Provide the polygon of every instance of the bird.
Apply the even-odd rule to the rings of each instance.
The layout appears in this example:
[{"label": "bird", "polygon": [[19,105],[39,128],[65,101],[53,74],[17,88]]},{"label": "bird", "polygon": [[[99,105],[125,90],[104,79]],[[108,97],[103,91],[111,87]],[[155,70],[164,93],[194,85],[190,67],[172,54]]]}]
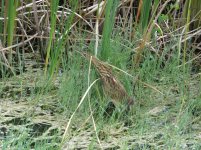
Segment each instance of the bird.
[{"label": "bird", "polygon": [[100,77],[105,95],[109,97],[116,107],[117,107],[122,104],[127,106],[127,109],[131,109],[130,108],[134,103],[134,98],[130,97],[127,92],[124,86],[123,85],[114,74],[113,75],[112,69],[109,65],[102,61],[97,58],[89,53],[85,51],[76,51],[79,53],[87,59],[90,60],[96,69],[96,70],[100,76]]}]

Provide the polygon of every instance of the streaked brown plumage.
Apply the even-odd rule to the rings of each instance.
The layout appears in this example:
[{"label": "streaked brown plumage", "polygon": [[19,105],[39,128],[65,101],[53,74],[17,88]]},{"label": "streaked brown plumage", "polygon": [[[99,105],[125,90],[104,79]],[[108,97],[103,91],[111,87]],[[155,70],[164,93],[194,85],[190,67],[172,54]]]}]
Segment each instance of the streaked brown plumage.
[{"label": "streaked brown plumage", "polygon": [[130,105],[133,105],[134,101],[127,93],[124,87],[118,79],[113,75],[111,67],[110,67],[105,63],[101,61],[92,55],[89,54],[89,53],[77,51],[78,52],[83,56],[89,60],[91,59],[92,63],[95,67],[101,78],[102,83],[105,94],[110,97],[115,105],[124,104],[125,104],[130,107]]}]

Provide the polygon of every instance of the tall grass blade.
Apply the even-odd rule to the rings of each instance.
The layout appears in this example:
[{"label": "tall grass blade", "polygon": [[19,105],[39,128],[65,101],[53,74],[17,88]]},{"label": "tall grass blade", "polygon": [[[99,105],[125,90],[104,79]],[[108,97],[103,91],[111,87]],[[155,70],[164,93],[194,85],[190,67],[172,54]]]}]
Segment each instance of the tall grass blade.
[{"label": "tall grass blade", "polygon": [[104,24],[103,33],[102,47],[101,56],[103,60],[107,60],[111,55],[111,50],[112,52],[110,45],[111,42],[110,41],[111,36],[114,23],[116,9],[118,5],[119,1],[120,0],[109,0],[111,1],[107,1],[106,8],[105,20]]},{"label": "tall grass blade", "polygon": [[[189,29],[190,20],[191,12],[191,8],[190,10],[191,6],[191,0],[187,1],[189,2],[188,5],[187,13],[187,17],[185,31],[185,40],[187,37],[187,36]],[[187,41],[186,39],[184,43],[183,59],[183,68],[185,72],[186,55],[187,47]]]},{"label": "tall grass blade", "polygon": [[149,0],[144,0],[142,4],[141,14],[140,19],[140,29],[142,30],[140,30],[142,34],[146,31],[149,21],[150,14],[151,8],[151,1]]},{"label": "tall grass blade", "polygon": [[[16,11],[18,1],[16,0],[9,0],[8,3],[8,13],[6,14],[8,14],[7,18],[8,16],[8,20],[7,33],[8,33],[7,40],[7,45],[10,46],[12,45],[13,41],[13,37],[15,30],[14,31],[15,27],[15,23]],[[10,50],[9,57],[9,63],[12,63],[12,50]]]},{"label": "tall grass blade", "polygon": [[52,40],[55,32],[56,18],[57,11],[59,2],[59,0],[51,0],[51,27],[49,40],[48,44],[46,57],[45,64],[45,74],[46,76],[48,61],[49,63],[50,51],[52,43]]}]

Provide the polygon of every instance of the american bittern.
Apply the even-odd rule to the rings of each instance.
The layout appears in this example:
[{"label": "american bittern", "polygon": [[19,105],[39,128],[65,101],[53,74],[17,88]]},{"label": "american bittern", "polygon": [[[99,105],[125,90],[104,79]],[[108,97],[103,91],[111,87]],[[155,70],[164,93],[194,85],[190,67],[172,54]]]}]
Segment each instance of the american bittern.
[{"label": "american bittern", "polygon": [[101,78],[102,83],[104,92],[106,95],[110,97],[112,101],[115,105],[116,106],[120,104],[125,104],[129,107],[128,108],[132,105],[133,105],[134,101],[127,93],[124,87],[118,79],[113,75],[111,67],[110,67],[105,63],[101,61],[95,57],[85,52],[77,51],[79,53],[83,56],[89,60],[91,60],[93,65],[94,65]]}]

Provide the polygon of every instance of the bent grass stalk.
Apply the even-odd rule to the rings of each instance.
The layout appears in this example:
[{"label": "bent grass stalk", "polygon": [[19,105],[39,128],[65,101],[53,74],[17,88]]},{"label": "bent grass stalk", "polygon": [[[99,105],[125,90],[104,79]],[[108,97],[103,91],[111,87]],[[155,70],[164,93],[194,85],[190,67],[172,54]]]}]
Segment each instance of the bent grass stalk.
[{"label": "bent grass stalk", "polygon": [[95,79],[97,80],[93,81],[84,94],[79,103],[77,107],[71,116],[69,120],[67,126],[66,124],[65,132],[64,132],[62,140],[61,145],[65,142],[65,140],[67,137],[68,131],[73,118],[79,107],[80,107],[88,93],[91,88],[99,79]]}]

